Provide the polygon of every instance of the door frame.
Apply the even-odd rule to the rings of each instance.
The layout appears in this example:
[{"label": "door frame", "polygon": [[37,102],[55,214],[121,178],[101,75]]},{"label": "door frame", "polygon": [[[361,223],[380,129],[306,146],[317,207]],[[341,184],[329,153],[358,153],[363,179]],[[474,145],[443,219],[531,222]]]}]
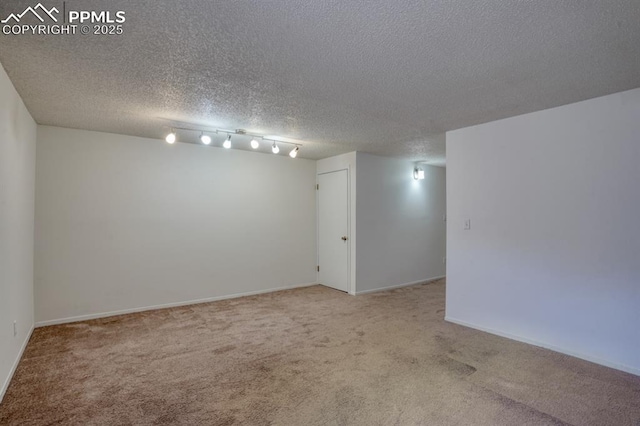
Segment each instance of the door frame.
[{"label": "door frame", "polygon": [[[355,283],[352,277],[352,255],[355,244],[355,232],[352,232],[352,203],[351,184],[352,178],[350,165],[346,165],[346,167],[341,167],[321,172],[322,173],[316,173],[316,185],[319,185],[319,176],[340,171],[347,171],[347,233],[349,237],[347,244],[347,293],[351,295],[355,295]],[[319,223],[320,219],[319,214],[319,190],[316,190],[316,264],[322,266],[320,265],[319,252]],[[319,271],[316,271],[316,282],[319,282]]]}]

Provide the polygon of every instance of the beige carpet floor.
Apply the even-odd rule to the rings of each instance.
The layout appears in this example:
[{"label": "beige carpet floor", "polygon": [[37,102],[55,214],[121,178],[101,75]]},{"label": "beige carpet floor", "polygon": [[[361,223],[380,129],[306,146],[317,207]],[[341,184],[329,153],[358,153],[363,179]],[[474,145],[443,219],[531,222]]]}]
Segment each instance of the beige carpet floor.
[{"label": "beige carpet floor", "polygon": [[445,283],[441,281],[384,292],[354,297],[319,286],[191,306],[154,311],[36,329],[0,408],[0,424],[140,425],[165,424],[206,425],[565,425],[640,425],[640,378],[581,360],[445,322],[444,315]]}]

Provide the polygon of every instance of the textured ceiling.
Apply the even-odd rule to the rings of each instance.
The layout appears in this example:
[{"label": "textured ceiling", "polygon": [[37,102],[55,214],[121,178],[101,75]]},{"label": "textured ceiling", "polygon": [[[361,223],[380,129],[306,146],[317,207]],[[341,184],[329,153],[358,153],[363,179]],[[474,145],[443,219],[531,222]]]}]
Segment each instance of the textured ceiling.
[{"label": "textured ceiling", "polygon": [[[240,128],[305,143],[299,156],[315,159],[355,150],[444,164],[445,152],[444,131],[595,97],[640,86],[640,0],[567,0],[509,1],[499,0],[435,1],[415,0],[289,1],[285,0],[159,1],[66,1],[66,9],[126,11],[123,36],[70,35],[66,36],[26,36],[0,35],[0,60],[36,121],[41,124],[161,138],[171,124],[232,129]],[[3,0],[0,4],[1,19],[38,2]],[[44,1],[44,6],[62,8],[62,1]]]}]

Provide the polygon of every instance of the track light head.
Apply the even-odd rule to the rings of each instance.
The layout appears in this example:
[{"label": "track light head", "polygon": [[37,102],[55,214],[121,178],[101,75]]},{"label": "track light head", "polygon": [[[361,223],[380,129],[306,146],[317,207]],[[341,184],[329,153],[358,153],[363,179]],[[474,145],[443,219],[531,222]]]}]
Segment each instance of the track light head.
[{"label": "track light head", "polygon": [[252,149],[258,149],[259,147],[259,143],[257,139],[255,138],[253,138],[250,143]]},{"label": "track light head", "polygon": [[272,147],[272,151],[274,154],[278,154],[280,150],[275,141],[274,140]]},{"label": "track light head", "polygon": [[167,143],[172,144],[176,142],[176,134],[173,130],[168,134],[166,135],[165,139]]},{"label": "track light head", "polygon": [[207,135],[203,133],[202,133],[200,137],[200,141],[205,145],[209,145],[211,142],[212,141],[211,136]]},{"label": "track light head", "polygon": [[289,154],[290,157],[292,158],[296,158],[299,150],[299,148],[297,145]]},{"label": "track light head", "polygon": [[229,134],[223,144],[223,147],[227,149],[231,148],[231,135]]}]

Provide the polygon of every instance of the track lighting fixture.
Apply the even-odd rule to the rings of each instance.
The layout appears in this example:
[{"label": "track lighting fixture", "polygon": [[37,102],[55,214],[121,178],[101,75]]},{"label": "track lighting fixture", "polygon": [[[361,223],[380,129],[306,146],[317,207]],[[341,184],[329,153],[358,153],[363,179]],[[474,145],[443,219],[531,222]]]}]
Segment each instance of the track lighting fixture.
[{"label": "track lighting fixture", "polygon": [[[280,150],[280,145],[289,145],[293,147],[287,154],[292,158],[296,159],[302,145],[296,142],[292,142],[279,140],[277,141],[269,137],[262,135],[248,132],[243,129],[237,129],[233,130],[225,129],[203,129],[184,127],[171,127],[169,132],[165,137],[166,143],[173,144],[178,141],[177,132],[184,132],[193,135],[196,131],[199,135],[198,140],[205,145],[211,145],[213,139],[211,134],[226,134],[226,138],[221,145],[226,149],[232,148],[231,140],[233,135],[239,135],[242,137],[250,137],[250,147],[255,150],[259,149],[262,141],[272,143],[271,148],[272,153],[279,154]],[[192,135],[180,140],[180,142],[193,142]]]},{"label": "track lighting fixture", "polygon": [[205,145],[209,145],[212,141],[211,137],[209,135],[202,133],[200,137],[200,141]]},{"label": "track lighting fixture", "polygon": [[223,147],[227,149],[231,148],[231,135],[229,134],[223,144]]}]

